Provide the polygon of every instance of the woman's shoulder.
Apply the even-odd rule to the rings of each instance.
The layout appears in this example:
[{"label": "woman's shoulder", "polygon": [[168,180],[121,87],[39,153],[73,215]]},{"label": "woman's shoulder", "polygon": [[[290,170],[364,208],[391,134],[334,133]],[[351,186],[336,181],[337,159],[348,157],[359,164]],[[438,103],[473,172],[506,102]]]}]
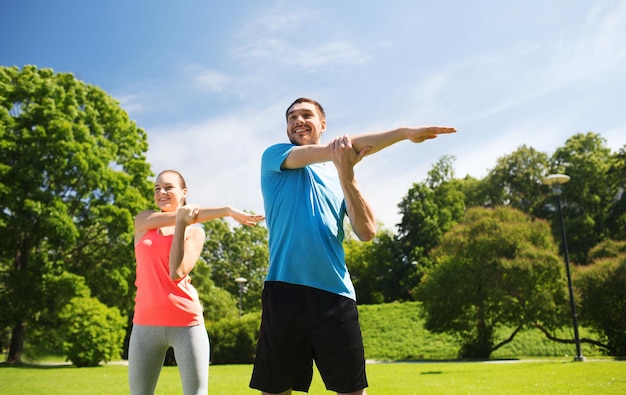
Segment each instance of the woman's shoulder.
[{"label": "woman's shoulder", "polygon": [[203,227],[199,224],[194,224],[192,225],[187,227],[186,230],[186,236],[189,237],[196,237],[204,239],[206,235],[206,234]]},{"label": "woman's shoulder", "polygon": [[147,209],[140,212],[135,216],[135,220],[146,217],[156,212],[155,210],[151,209]]}]

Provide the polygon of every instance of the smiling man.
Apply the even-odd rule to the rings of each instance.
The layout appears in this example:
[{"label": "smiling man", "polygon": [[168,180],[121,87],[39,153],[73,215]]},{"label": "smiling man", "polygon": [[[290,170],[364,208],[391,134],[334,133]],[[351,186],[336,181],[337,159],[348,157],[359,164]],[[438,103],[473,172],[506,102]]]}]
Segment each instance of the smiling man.
[{"label": "smiling man", "polygon": [[269,234],[270,264],[263,291],[263,313],[255,363],[250,386],[267,394],[290,394],[292,390],[308,392],[312,377],[314,360],[327,389],[342,394],[366,394],[367,383],[363,345],[356,303],[356,295],[344,258],[342,243],[344,236],[343,222],[346,215],[354,232],[361,241],[371,240],[376,234],[375,214],[361,192],[354,173],[354,166],[366,156],[402,140],[419,143],[443,133],[454,133],[455,128],[434,126],[414,128],[403,128],[354,136],[343,135],[326,144],[320,143],[327,126],[324,110],[318,102],[307,98],[298,98],[286,111],[288,143],[272,145],[263,153],[261,168],[261,185]]}]

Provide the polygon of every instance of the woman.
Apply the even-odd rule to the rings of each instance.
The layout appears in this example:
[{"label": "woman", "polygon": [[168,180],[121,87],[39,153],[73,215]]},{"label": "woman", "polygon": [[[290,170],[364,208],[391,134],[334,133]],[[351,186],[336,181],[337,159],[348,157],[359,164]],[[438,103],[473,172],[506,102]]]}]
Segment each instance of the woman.
[{"label": "woman", "polygon": [[146,210],[136,216],[134,226],[134,240],[136,260],[136,286],[135,311],[129,347],[129,387],[132,395],[154,393],[168,347],[173,347],[182,382],[184,394],[208,394],[209,341],[198,296],[189,276],[201,254],[205,238],[205,231],[200,227],[188,225],[228,216],[241,224],[254,225],[265,218],[261,215],[251,215],[230,207],[206,208],[186,204],[187,187],[181,173],[171,170],[165,170],[158,175],[154,189],[154,199],[160,211]]}]

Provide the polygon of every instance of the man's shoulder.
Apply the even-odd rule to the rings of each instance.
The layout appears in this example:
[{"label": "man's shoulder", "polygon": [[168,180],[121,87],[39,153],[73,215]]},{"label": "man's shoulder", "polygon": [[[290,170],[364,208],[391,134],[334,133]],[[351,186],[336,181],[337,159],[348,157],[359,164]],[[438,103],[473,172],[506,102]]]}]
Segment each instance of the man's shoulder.
[{"label": "man's shoulder", "polygon": [[277,143],[272,145],[271,145],[265,149],[264,154],[280,152],[286,151],[291,149],[296,146],[290,143]]},{"label": "man's shoulder", "polygon": [[285,159],[289,154],[289,152],[293,149],[294,145],[289,143],[279,143],[270,146],[263,152],[262,159],[262,163],[263,167],[269,167],[273,168],[277,165],[280,166]]}]

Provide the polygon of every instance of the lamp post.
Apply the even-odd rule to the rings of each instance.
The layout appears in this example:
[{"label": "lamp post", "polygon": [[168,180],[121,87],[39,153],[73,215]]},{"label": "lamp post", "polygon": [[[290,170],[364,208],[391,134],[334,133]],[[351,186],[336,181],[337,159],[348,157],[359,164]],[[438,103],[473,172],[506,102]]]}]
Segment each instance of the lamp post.
[{"label": "lamp post", "polygon": [[571,275],[568,254],[568,250],[563,217],[561,203],[561,185],[570,181],[570,177],[564,174],[553,174],[543,178],[543,184],[551,186],[553,192],[557,198],[558,207],[564,254],[568,286],[570,303],[576,347],[576,355],[574,359],[576,361],[584,361],[584,358],[582,354],[578,329],[577,315],[575,306]]},{"label": "lamp post", "polygon": [[247,288],[246,286],[247,282],[248,282],[246,278],[240,277],[239,277],[235,279],[235,281],[239,288],[239,316],[240,318],[243,314],[243,304],[242,306],[243,298],[243,294],[247,292]]}]

